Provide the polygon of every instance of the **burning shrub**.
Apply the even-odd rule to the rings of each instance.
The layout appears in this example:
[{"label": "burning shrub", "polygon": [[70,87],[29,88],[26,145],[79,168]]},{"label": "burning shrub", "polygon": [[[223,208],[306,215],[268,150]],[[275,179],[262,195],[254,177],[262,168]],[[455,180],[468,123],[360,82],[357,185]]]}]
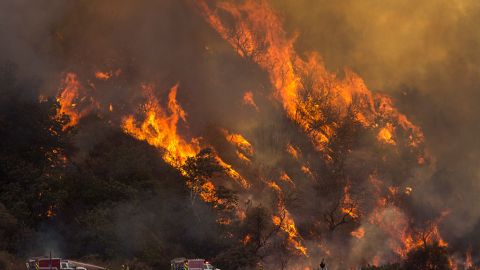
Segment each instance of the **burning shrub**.
[{"label": "burning shrub", "polygon": [[404,264],[404,268],[410,270],[451,270],[451,265],[449,259],[448,253],[446,247],[440,245],[436,242],[434,243],[425,245],[409,252],[406,259]]}]

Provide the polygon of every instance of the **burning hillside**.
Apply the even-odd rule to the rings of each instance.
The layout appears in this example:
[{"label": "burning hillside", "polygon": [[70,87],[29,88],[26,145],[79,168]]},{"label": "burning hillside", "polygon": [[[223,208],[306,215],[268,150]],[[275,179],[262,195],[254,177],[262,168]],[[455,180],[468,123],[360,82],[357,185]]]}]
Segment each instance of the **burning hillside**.
[{"label": "burning hillside", "polygon": [[[371,269],[383,265],[408,269],[477,269],[476,245],[449,229],[457,206],[442,203],[428,193],[434,192],[442,158],[415,113],[403,109],[408,96],[370,90],[361,69],[332,70],[320,51],[304,47],[304,30],[291,25],[289,10],[282,10],[282,1],[252,0],[196,0],[148,2],[123,0],[113,7],[108,2],[79,1],[73,4],[58,4],[47,28],[52,33],[50,54],[52,66],[36,86],[32,105],[13,94],[24,87],[11,64],[6,65],[0,82],[6,90],[3,102],[32,112],[32,120],[24,113],[7,114],[0,122],[5,129],[4,169],[0,171],[6,178],[0,199],[0,234],[3,222],[13,238],[0,249],[19,255],[55,249],[69,256],[115,263],[125,261],[135,269],[163,267],[171,258],[185,256],[208,258],[224,269],[314,269],[324,258],[331,269]],[[21,239],[28,239],[36,244],[21,252]],[[17,223],[26,224],[22,230],[14,228]],[[29,168],[30,174],[17,166]]]}]

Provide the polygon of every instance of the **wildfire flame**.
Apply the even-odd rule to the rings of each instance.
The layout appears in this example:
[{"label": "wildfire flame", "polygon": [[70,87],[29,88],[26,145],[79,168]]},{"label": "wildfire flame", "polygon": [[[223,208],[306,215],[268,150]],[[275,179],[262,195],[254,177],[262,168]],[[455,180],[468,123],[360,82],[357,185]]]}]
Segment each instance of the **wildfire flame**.
[{"label": "wildfire flame", "polygon": [[216,195],[216,190],[214,185],[211,181],[207,181],[209,182],[204,183],[201,188],[200,197],[201,197],[203,201],[212,203],[219,204],[219,200],[217,196]]},{"label": "wildfire flame", "polygon": [[358,218],[360,214],[358,209],[356,205],[358,204],[351,198],[349,190],[350,190],[350,184],[347,184],[344,188],[344,193],[342,205],[341,210],[343,213],[349,216],[354,219]]},{"label": "wildfire flame", "polygon": [[[417,147],[423,143],[423,132],[395,108],[392,99],[384,95],[371,93],[358,75],[346,69],[343,79],[328,71],[319,56],[313,52],[302,58],[295,50],[294,41],[283,29],[280,19],[264,1],[247,0],[238,5],[221,0],[213,10],[202,0],[198,0],[197,4],[208,22],[234,49],[238,55],[255,63],[268,75],[275,96],[286,116],[307,134],[316,150],[324,154],[327,160],[332,160],[328,148],[342,121],[352,112],[355,120],[376,137],[375,143],[399,148],[402,141],[399,132],[407,133],[408,147]],[[177,101],[178,83],[170,89],[166,104],[162,105],[155,93],[154,85],[144,83],[141,87],[145,100],[141,112],[123,117],[121,126],[124,132],[155,147],[165,150],[162,157],[168,163],[185,173],[181,168],[189,157],[197,155],[201,149],[199,137],[188,139],[180,134],[179,128],[181,124],[187,125],[187,114]],[[369,224],[384,231],[389,238],[388,243],[391,249],[401,257],[405,257],[409,251],[435,241],[442,246],[448,246],[440,234],[437,221],[422,230],[414,231],[403,212],[393,203],[393,199],[403,194],[410,195],[414,189],[408,186],[402,193],[400,187],[385,187],[381,179],[370,179],[375,190],[376,208],[366,216]],[[275,171],[282,182],[264,181],[265,186],[277,194],[280,200],[271,221],[286,234],[291,247],[301,255],[308,256],[307,248],[303,245],[293,217],[282,198],[286,182],[293,183],[292,178],[281,168]],[[63,126],[64,130],[76,125],[81,117],[91,110],[92,106],[78,106],[87,96],[75,73],[67,73],[57,100],[60,105],[56,117],[67,115],[70,121]],[[223,128],[224,139],[234,146],[239,159],[251,165],[255,151],[251,143],[241,133],[232,133]],[[350,219],[356,220],[365,214],[358,206],[350,182],[344,187],[340,205],[340,212]],[[309,166],[316,164],[306,161],[309,153],[299,146],[288,144],[283,150],[296,160],[301,171],[313,181],[314,175]],[[217,196],[217,188],[211,180],[201,184],[198,194],[203,201],[217,205],[224,203]],[[215,160],[224,170],[226,174],[246,189],[252,184],[215,152]],[[107,72],[99,71],[94,73],[96,79],[105,81],[120,75],[121,70]],[[252,90],[243,94],[243,104],[259,111]],[[349,234],[362,241],[369,232],[367,227],[360,226]],[[334,116],[320,109],[321,106],[332,107],[336,111]],[[220,13],[233,17],[233,24],[223,21]],[[246,214],[242,209],[236,209],[239,219],[244,219]],[[217,219],[220,224],[227,225],[231,223],[231,219]],[[426,156],[418,156],[419,165],[425,164]],[[251,239],[248,234],[241,242],[248,243]],[[380,259],[376,254],[372,259],[376,265]],[[108,104],[108,110],[113,113],[113,104]],[[299,175],[292,172],[292,177],[297,181]]]},{"label": "wildfire flame", "polygon": [[57,102],[61,105],[57,112],[57,118],[59,118],[63,115],[67,115],[70,121],[63,126],[63,130],[66,130],[68,128],[77,124],[79,120],[80,116],[75,109],[76,105],[75,101],[78,97],[78,92],[80,87],[80,83],[78,82],[76,74],[72,73],[67,73],[63,81],[64,88],[63,89],[57,98]]},{"label": "wildfire flame", "polygon": [[295,223],[293,219],[290,215],[288,211],[284,208],[284,217],[274,216],[272,218],[273,223],[281,228],[288,236],[288,240],[291,245],[301,254],[308,257],[307,248],[302,245],[300,240],[301,238],[296,228]]},{"label": "wildfire flame", "polygon": [[[359,108],[355,118],[366,126],[371,126],[378,116],[397,122],[404,129],[412,132],[411,145],[416,146],[423,138],[421,131],[393,106],[391,101],[388,97],[379,94],[373,95],[368,89],[361,78],[353,72],[346,70],[344,79],[338,79],[336,75],[327,71],[317,54],[313,53],[305,60],[298,56],[294,48],[294,38],[288,38],[277,15],[271,9],[265,1],[246,1],[241,4],[236,5],[230,2],[221,2],[216,5],[216,10],[212,9],[203,1],[197,1],[198,6],[207,21],[236,51],[240,56],[250,59],[267,72],[276,94],[283,106],[288,117],[295,121],[302,129],[310,135],[317,149],[322,150],[333,134],[336,126],[335,122],[329,123],[328,115],[313,107],[309,99],[301,100],[302,92],[311,91],[312,95],[324,97],[324,101],[339,109],[341,115],[345,115],[352,104]],[[218,14],[219,10],[230,15],[236,23],[232,26],[224,22]],[[318,128],[321,132],[310,132],[314,127],[314,123],[324,123]],[[299,113],[303,113],[304,117],[299,117]],[[383,131],[382,135],[390,136]]]},{"label": "wildfire flame", "polygon": [[178,88],[178,84],[171,88],[168,96],[167,111],[162,107],[154,94],[154,87],[150,84],[144,84],[141,89],[147,98],[147,102],[144,106],[144,120],[140,122],[136,121],[134,116],[130,115],[124,118],[122,125],[124,131],[128,134],[140,140],[145,141],[154,146],[165,149],[166,151],[163,157],[165,161],[176,167],[179,167],[184,164],[188,157],[193,157],[199,152],[200,148],[198,138],[194,138],[189,141],[187,141],[178,134],[177,126],[180,120],[186,123],[186,113],[176,101],[176,96]]},{"label": "wildfire flame", "polygon": [[[449,245],[443,240],[438,227],[439,220],[432,221],[426,226],[419,228],[412,228],[409,223],[408,219],[402,211],[391,203],[388,198],[380,197],[377,203],[377,207],[368,219],[370,223],[378,227],[389,236],[388,244],[393,251],[401,257],[405,258],[409,251],[437,242],[440,246],[445,247]],[[394,188],[392,194],[396,194],[398,190]]]},{"label": "wildfire flame", "polygon": [[238,182],[243,188],[248,188],[250,187],[250,183],[239,173],[229,164],[224,161],[217,155],[215,158],[217,163],[222,167],[227,175]]},{"label": "wildfire flame", "polygon": [[62,128],[64,131],[71,127],[76,126],[79,120],[83,117],[89,113],[95,108],[99,108],[99,104],[88,94],[86,90],[81,84],[78,79],[78,77],[75,73],[69,72],[65,76],[61,83],[62,87],[57,97],[57,102],[59,103],[59,107],[56,114],[56,119],[61,119],[64,115],[68,116],[68,122],[64,123]]},{"label": "wildfire flame", "polygon": [[382,128],[378,133],[377,138],[378,140],[387,144],[395,145],[396,143],[393,138],[393,127],[391,124],[387,124],[386,127]]},{"label": "wildfire flame", "polygon": [[251,145],[249,141],[244,138],[241,134],[230,133],[226,130],[221,130],[224,134],[227,141],[236,147],[237,151],[236,150],[237,156],[238,158],[248,163],[252,162],[251,161],[251,157],[253,156],[254,152],[253,146]]},{"label": "wildfire flame", "polygon": [[[288,37],[277,14],[269,7],[266,1],[244,1],[239,4],[223,1],[219,2],[212,8],[204,1],[200,0],[196,3],[206,20],[233,48],[240,56],[255,63],[268,74],[275,95],[282,105],[287,117],[294,121],[311,139],[315,147],[319,151],[327,153],[326,158],[331,160],[328,145],[335,134],[340,122],[353,114],[355,120],[365,128],[377,133],[377,139],[379,143],[400,147],[395,139],[399,130],[408,135],[407,147],[418,147],[423,141],[423,132],[393,106],[393,101],[388,97],[379,93],[373,94],[358,75],[346,69],[344,77],[340,78],[327,70],[318,54],[311,52],[305,60],[297,54],[293,45],[295,38]],[[391,208],[389,198],[380,194],[383,189],[378,186],[378,204],[370,218],[371,222],[390,234],[392,239],[391,248],[402,256],[419,244],[419,239],[410,232],[410,226],[404,220],[403,213],[397,208]],[[360,212],[355,201],[350,196],[350,184],[345,187],[341,211],[355,220],[360,217]],[[430,235],[428,241],[435,239],[444,244],[437,226],[432,226],[424,235]],[[299,152],[291,145],[287,145],[287,151],[294,159],[299,159]],[[367,232],[361,228],[351,233],[353,237],[362,238]],[[396,218],[394,225],[383,217],[391,210],[398,213],[389,213]],[[321,110],[320,106],[335,108],[337,114],[332,116],[330,112]],[[300,168],[306,174],[311,175],[310,169],[305,165]],[[273,189],[280,190],[276,183],[268,183]],[[419,165],[424,164],[423,157],[419,158]],[[410,194],[413,188],[407,187],[406,193]],[[225,16],[230,16],[229,20],[224,20]],[[389,196],[396,196],[397,192]]]},{"label": "wildfire flame", "polygon": [[306,247],[302,243],[302,239],[298,232],[296,228],[294,219],[293,219],[288,211],[285,207],[284,203],[282,190],[278,184],[272,181],[267,182],[267,184],[273,191],[277,193],[279,197],[278,204],[278,211],[281,215],[272,215],[272,222],[277,226],[284,232],[288,235],[288,241],[293,248],[300,254],[308,257],[308,251]]}]

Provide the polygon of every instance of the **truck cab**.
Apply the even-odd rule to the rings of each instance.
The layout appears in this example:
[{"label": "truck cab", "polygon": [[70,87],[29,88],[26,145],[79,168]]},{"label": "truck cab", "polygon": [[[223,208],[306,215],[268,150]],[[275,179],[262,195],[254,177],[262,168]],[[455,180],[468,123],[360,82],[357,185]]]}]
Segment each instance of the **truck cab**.
[{"label": "truck cab", "polygon": [[218,270],[220,269],[216,268],[208,262],[205,262],[204,265],[203,269],[206,270]]}]

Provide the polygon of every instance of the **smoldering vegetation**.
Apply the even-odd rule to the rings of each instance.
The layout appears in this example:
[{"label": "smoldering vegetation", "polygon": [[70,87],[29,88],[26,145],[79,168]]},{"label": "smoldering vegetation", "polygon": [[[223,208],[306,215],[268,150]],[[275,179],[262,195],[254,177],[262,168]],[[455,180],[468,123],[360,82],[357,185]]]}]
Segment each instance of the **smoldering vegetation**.
[{"label": "smoldering vegetation", "polygon": [[[315,130],[307,132],[285,112],[273,90],[268,71],[260,67],[253,57],[241,57],[207,22],[194,1],[93,1],[5,1],[0,4],[0,33],[5,41],[1,43],[0,106],[1,177],[0,196],[0,249],[5,251],[5,266],[16,270],[8,262],[53,251],[57,255],[118,267],[128,263],[133,270],[165,268],[173,257],[200,257],[210,259],[223,269],[255,269],[261,266],[274,269],[301,269],[317,265],[325,257],[331,269],[339,269],[393,263],[388,269],[428,269],[433,264],[451,267],[454,260],[463,268],[474,267],[477,259],[478,193],[477,87],[478,39],[475,28],[479,6],[473,1],[436,1],[389,3],[350,1],[335,3],[327,1],[269,1],[285,28],[287,37],[295,37],[294,48],[306,60],[311,51],[317,51],[326,67],[340,78],[347,77],[344,67],[350,68],[363,78],[370,89],[391,95],[399,110],[423,130],[424,142],[415,147],[410,147],[412,131],[398,128],[382,143],[377,135],[389,124],[390,119],[375,119],[376,126],[365,127],[354,115],[358,106],[345,116],[330,103],[333,97],[315,95],[303,88],[298,103],[309,104],[330,117],[334,134],[321,152],[315,148],[311,138]],[[163,107],[169,102],[169,90],[178,83],[176,100],[186,113],[186,121],[174,122],[180,135],[188,142],[197,137],[201,150],[178,167],[164,159],[167,148],[155,147],[146,139],[134,138],[122,127],[126,114],[141,120],[147,119],[142,110],[148,100],[142,89],[149,84]],[[81,116],[77,124],[65,129],[71,115],[58,116],[66,74],[75,74],[81,88],[74,108]],[[217,155],[249,182],[249,188],[242,187],[217,160]],[[240,25],[226,9],[218,16],[230,26]],[[234,134],[240,134],[249,144],[234,144]],[[297,116],[308,120],[311,112],[299,110]],[[205,1],[212,9],[221,1]],[[97,76],[96,71],[108,74],[107,80]],[[226,1],[240,6],[247,1]],[[246,93],[251,93],[251,101],[246,100]]]}]

